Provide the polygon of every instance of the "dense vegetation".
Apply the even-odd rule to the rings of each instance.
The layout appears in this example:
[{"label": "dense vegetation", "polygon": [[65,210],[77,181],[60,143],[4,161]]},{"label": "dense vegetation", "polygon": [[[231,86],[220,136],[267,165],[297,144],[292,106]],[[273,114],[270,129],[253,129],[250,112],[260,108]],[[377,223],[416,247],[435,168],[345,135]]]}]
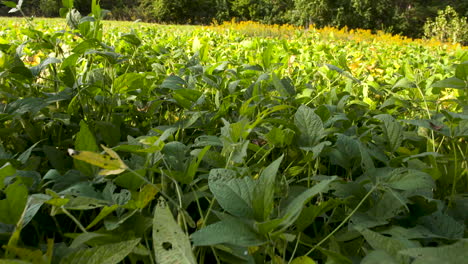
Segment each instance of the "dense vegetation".
[{"label": "dense vegetation", "polygon": [[[307,27],[313,25],[320,28],[326,26],[356,28],[376,30],[383,30],[387,32],[413,37],[431,36],[433,32],[440,33],[439,28],[425,34],[424,25],[430,20],[434,20],[439,11],[445,10],[448,5],[455,10],[458,17],[449,17],[451,21],[461,19],[461,22],[453,24],[445,24],[443,31],[450,32],[457,28],[458,35],[464,35],[458,39],[468,44],[468,33],[466,17],[468,17],[468,1],[452,0],[381,0],[377,1],[369,0],[210,0],[100,0],[102,7],[111,11],[110,19],[152,21],[168,23],[209,24],[215,20],[221,22],[233,19],[256,21],[269,24],[290,24]],[[25,0],[23,4],[26,15],[45,16],[57,16],[63,0]],[[81,13],[86,14],[90,13],[91,0],[75,0],[75,6]],[[0,10],[0,15],[7,15],[8,9]]]},{"label": "dense vegetation", "polygon": [[463,263],[468,257],[467,223],[468,215],[468,50],[462,46],[422,40],[414,41],[380,32],[376,36],[365,30],[309,29],[262,25],[251,22],[231,23],[208,27],[162,26],[138,23],[105,23],[102,19],[106,12],[93,0],[90,16],[81,17],[71,1],[64,1],[63,20],[2,19],[0,25],[0,212],[0,263],[313,263]]}]

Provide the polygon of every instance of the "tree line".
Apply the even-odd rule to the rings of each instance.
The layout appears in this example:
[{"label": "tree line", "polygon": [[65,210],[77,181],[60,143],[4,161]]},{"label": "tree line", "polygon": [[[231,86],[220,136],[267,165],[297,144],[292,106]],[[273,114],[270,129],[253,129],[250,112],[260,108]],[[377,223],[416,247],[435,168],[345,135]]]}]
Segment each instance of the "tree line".
[{"label": "tree line", "polygon": [[[134,20],[139,19],[150,22],[188,24],[209,24],[215,21],[221,22],[233,19],[258,21],[269,24],[285,24],[285,23],[307,27],[312,25],[316,27],[330,26],[379,30],[414,37],[422,37],[424,33],[424,26],[429,19],[436,17],[439,12],[450,5],[461,18],[468,16],[468,1],[460,0],[364,0],[100,0],[101,7],[111,11],[109,18],[119,20]],[[27,15],[53,17],[58,15],[62,0],[24,0],[23,9]],[[75,0],[75,6],[81,13],[86,14],[90,12],[91,0]],[[0,11],[1,16],[8,15],[8,8],[2,7]]]}]

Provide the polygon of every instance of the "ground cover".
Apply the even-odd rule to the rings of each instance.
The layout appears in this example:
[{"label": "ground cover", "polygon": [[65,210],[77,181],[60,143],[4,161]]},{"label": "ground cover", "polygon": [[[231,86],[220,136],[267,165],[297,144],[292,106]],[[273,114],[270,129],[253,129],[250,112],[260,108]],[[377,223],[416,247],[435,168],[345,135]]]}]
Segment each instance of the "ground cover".
[{"label": "ground cover", "polygon": [[462,263],[467,257],[468,155],[468,53],[466,47],[360,31],[264,26],[253,23],[230,23],[207,27],[179,26],[103,21],[100,7],[94,4],[92,15],[82,18],[70,11],[67,19],[0,19],[0,238],[2,263],[301,263],[408,263]]}]

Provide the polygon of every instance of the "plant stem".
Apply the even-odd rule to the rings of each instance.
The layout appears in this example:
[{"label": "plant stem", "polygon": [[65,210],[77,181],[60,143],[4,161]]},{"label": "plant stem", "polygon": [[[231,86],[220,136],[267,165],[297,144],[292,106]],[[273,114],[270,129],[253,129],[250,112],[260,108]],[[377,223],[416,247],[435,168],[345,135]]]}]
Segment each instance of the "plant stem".
[{"label": "plant stem", "polygon": [[458,172],[458,163],[457,148],[456,148],[454,140],[451,140],[452,146],[454,153],[454,161],[453,178],[451,194],[449,202],[448,207],[451,207],[454,197],[456,193],[456,187]]},{"label": "plant stem", "polygon": [[87,231],[81,223],[67,210],[63,207],[61,207],[61,209],[68,217],[72,219],[78,227],[83,233],[88,233]]},{"label": "plant stem", "polygon": [[324,238],[310,250],[303,256],[306,256],[312,253],[315,249],[321,245],[337,232],[357,211],[362,205],[364,202],[370,195],[378,186],[378,184],[374,186],[373,186],[369,192],[367,193],[356,207],[333,231]]}]

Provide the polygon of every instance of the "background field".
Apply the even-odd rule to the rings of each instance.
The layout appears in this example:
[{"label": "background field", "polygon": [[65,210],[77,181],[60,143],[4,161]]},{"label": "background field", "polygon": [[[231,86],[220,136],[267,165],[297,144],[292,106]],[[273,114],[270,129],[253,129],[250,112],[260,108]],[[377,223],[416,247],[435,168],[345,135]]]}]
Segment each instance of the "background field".
[{"label": "background field", "polygon": [[0,255],[3,263],[315,263],[383,263],[461,263],[467,258],[468,182],[468,50],[464,46],[358,30],[263,25],[253,22],[231,22],[210,26],[179,26],[103,21],[100,7],[94,4],[91,15],[83,18],[71,11],[66,19],[0,19]]}]

